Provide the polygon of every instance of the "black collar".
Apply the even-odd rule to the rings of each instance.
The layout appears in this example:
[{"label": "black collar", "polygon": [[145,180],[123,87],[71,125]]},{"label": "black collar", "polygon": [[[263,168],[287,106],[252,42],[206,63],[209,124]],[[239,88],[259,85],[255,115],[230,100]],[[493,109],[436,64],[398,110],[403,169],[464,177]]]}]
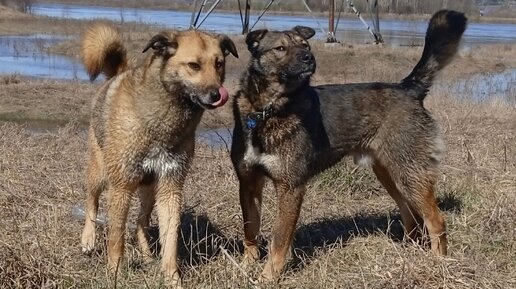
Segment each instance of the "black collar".
[{"label": "black collar", "polygon": [[246,127],[250,130],[254,129],[259,124],[265,121],[274,115],[274,112],[271,106],[267,106],[267,107],[260,111],[256,111],[248,113],[246,119]]}]

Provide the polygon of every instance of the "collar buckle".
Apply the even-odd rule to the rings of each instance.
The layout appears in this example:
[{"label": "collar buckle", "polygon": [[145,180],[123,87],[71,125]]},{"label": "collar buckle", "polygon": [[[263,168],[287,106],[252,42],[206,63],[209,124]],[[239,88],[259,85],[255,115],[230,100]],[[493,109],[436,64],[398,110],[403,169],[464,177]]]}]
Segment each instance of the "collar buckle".
[{"label": "collar buckle", "polygon": [[253,129],[260,123],[265,121],[273,115],[272,110],[272,108],[268,107],[267,107],[261,111],[257,111],[251,112],[247,114],[246,121],[246,125],[248,129]]}]

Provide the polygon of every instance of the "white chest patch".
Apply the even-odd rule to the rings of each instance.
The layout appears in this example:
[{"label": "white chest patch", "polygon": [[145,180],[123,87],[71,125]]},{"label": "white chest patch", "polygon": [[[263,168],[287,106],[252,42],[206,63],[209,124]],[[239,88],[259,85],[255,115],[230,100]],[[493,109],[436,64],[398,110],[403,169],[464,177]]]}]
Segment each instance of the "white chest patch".
[{"label": "white chest patch", "polygon": [[176,153],[170,152],[160,147],[152,147],[149,152],[143,161],[143,165],[142,166],[145,172],[153,173],[153,172],[159,175],[165,175],[171,173],[175,173],[182,172],[186,166],[188,160],[186,154]]},{"label": "white chest patch", "polygon": [[253,146],[249,139],[246,145],[246,151],[243,160],[243,164],[248,166],[257,165],[261,165],[267,168],[273,168],[279,164],[279,158],[275,155],[260,153],[258,148]]},{"label": "white chest patch", "polygon": [[367,154],[361,153],[357,153],[353,155],[353,159],[356,166],[357,165],[363,167],[370,167],[374,164],[374,160],[373,157]]}]

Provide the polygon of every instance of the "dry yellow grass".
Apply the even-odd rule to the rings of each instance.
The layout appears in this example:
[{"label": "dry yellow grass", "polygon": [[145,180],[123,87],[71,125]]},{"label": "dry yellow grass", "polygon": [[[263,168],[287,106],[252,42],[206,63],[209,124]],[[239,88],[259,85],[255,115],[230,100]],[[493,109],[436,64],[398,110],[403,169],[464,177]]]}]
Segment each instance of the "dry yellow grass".
[{"label": "dry yellow grass", "polygon": [[29,16],[23,13],[10,8],[3,5],[0,5],[0,17],[4,19],[23,18],[28,18]]},{"label": "dry yellow grass", "polygon": [[[441,125],[447,147],[437,190],[448,225],[450,255],[444,258],[434,257],[423,245],[402,243],[399,214],[394,203],[369,170],[355,167],[348,159],[312,180],[304,203],[293,250],[293,259],[279,284],[259,286],[266,288],[516,288],[516,233],[514,225],[516,210],[516,105],[493,102],[479,104],[455,100],[449,91],[433,89],[424,103]],[[131,230],[123,269],[116,280],[107,275],[103,233],[99,234],[98,251],[91,257],[81,256],[79,243],[82,221],[72,217],[72,209],[83,202],[82,174],[86,145],[84,124],[88,119],[90,100],[98,85],[78,82],[32,80],[14,76],[0,77],[0,117],[22,123],[0,121],[0,283],[2,288],[117,288],[160,288],[159,262],[141,265]],[[254,288],[221,252],[221,245],[237,262],[241,260],[242,222],[238,199],[238,186],[226,148],[215,149],[199,142],[195,159],[185,187],[180,260],[186,288]],[[319,68],[313,83],[377,81],[397,81],[407,74],[422,52],[418,48],[340,47],[328,51],[315,42],[314,49]],[[514,69],[516,62],[513,46],[499,45],[463,51],[436,81],[451,81],[480,72]],[[266,240],[271,232],[275,202],[274,192],[269,184],[264,195],[262,234]],[[241,60],[229,60],[227,86],[231,94],[235,93],[237,79],[247,60],[242,41],[238,39]],[[203,120],[203,127],[231,127],[230,105],[222,109],[208,112]],[[63,124],[47,131],[34,128],[34,120],[40,125],[42,120]],[[149,31],[143,31],[140,37],[132,34],[134,52]],[[265,263],[260,262],[247,270],[255,278]],[[134,224],[137,202],[135,198],[129,221]],[[155,226],[151,235],[157,236]]]},{"label": "dry yellow grass", "polygon": [[[441,124],[448,148],[437,190],[446,216],[450,241],[450,256],[438,258],[417,245],[400,242],[401,231],[399,216],[394,203],[367,169],[353,170],[354,166],[347,161],[315,178],[312,182],[304,204],[294,247],[294,259],[284,278],[276,288],[435,288],[513,288],[516,284],[516,274],[514,217],[516,213],[516,128],[514,108],[495,103],[479,105],[458,102],[433,92],[427,104]],[[2,234],[0,240],[0,282],[7,288],[47,285],[60,287],[101,288],[114,287],[114,281],[106,273],[102,233],[99,238],[99,249],[93,257],[81,256],[79,246],[79,238],[82,222],[72,218],[72,208],[84,198],[81,184],[84,153],[86,144],[82,126],[72,122],[60,129],[45,133],[36,133],[25,125],[5,123],[0,126],[0,213]],[[187,288],[252,288],[243,275],[222,255],[218,246],[224,246],[236,260],[240,260],[241,220],[237,192],[237,184],[226,149],[213,149],[200,143],[184,195],[185,208],[182,225],[181,260]],[[160,283],[157,263],[141,265],[132,240],[127,250],[127,260],[117,282],[119,288],[156,288]],[[274,192],[269,186],[265,195],[263,236],[267,237],[271,229],[275,203]],[[249,269],[255,277],[263,263]],[[134,209],[130,223],[135,221]]]}]

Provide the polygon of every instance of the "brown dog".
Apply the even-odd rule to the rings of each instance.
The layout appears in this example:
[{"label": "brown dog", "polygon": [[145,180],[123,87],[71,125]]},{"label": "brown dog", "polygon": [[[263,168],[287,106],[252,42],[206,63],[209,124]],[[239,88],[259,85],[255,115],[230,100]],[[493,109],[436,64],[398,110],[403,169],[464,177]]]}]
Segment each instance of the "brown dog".
[{"label": "brown dog", "polygon": [[346,155],[369,159],[377,177],[398,205],[406,231],[412,238],[416,230],[417,221],[421,217],[429,233],[432,251],[438,254],[446,254],[447,246],[444,221],[437,206],[434,191],[439,162],[443,153],[443,143],[437,125],[423,105],[423,101],[436,73],[450,62],[455,53],[466,26],[466,19],[462,13],[444,10],[435,14],[430,21],[422,57],[410,75],[399,84],[374,83],[310,86],[309,81],[317,65],[307,42],[315,33],[313,29],[299,26],[284,32],[260,30],[249,33],[246,40],[251,56],[249,68],[242,78],[241,87],[234,102],[235,124],[231,156],[240,184],[240,201],[243,212],[245,236],[244,261],[251,262],[259,258],[257,239],[259,233],[262,190],[266,177],[272,179],[278,197],[277,218],[273,229],[268,259],[260,279],[273,280],[279,277],[293,238],[307,181],[314,175],[338,162]]},{"label": "brown dog", "polygon": [[88,30],[83,41],[83,55],[86,69],[93,80],[103,71],[108,80],[100,89],[94,101],[89,136],[89,159],[86,176],[86,218],[82,238],[82,250],[87,253],[94,249],[95,235],[95,223],[100,193],[107,189],[108,209],[108,267],[116,273],[123,256],[125,224],[132,195],[138,188],[142,206],[137,227],[137,236],[144,255],[149,256],[150,251],[145,232],[154,203],[156,203],[162,252],[162,270],[166,279],[173,284],[180,285],[180,279],[176,261],[177,251],[178,229],[180,220],[182,187],[194,152],[194,134],[204,110],[221,106],[228,100],[228,92],[222,85],[225,73],[225,57],[230,53],[238,58],[234,43],[226,36],[213,35],[198,31],[164,31],[152,37],[143,51],[152,50],[141,65],[128,69],[126,51],[116,30],[105,25],[97,25]]}]

